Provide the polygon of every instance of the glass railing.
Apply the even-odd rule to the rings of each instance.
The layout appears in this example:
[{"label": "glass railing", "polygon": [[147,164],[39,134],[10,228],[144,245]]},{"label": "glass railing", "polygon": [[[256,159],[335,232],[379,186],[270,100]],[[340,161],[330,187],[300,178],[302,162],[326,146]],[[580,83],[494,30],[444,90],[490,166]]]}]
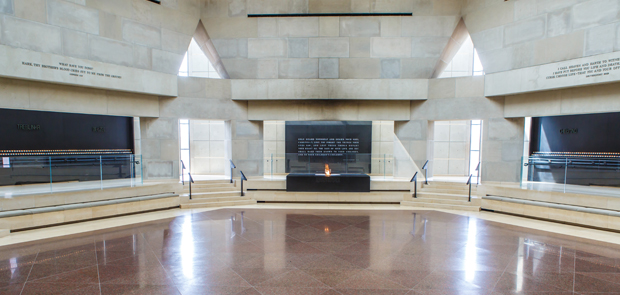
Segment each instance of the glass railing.
[{"label": "glass railing", "polygon": [[342,173],[365,174],[373,176],[393,176],[394,170],[394,156],[391,154],[378,154],[356,153],[336,154],[325,156],[309,156],[295,153],[288,154],[268,154],[264,156],[264,175],[268,176],[272,178],[276,175],[284,175],[290,173],[324,173],[326,163],[333,173]]},{"label": "glass railing", "polygon": [[66,156],[19,156],[1,157],[0,168],[0,196],[8,197],[18,195],[100,189],[119,187],[131,187],[143,185],[142,168],[142,155],[68,155]]},{"label": "glass railing", "polygon": [[610,196],[616,196],[620,195],[620,158],[594,157],[570,156],[572,157],[552,156],[533,156],[522,159],[522,167],[521,188],[536,190],[561,192],[566,193],[579,193]]}]

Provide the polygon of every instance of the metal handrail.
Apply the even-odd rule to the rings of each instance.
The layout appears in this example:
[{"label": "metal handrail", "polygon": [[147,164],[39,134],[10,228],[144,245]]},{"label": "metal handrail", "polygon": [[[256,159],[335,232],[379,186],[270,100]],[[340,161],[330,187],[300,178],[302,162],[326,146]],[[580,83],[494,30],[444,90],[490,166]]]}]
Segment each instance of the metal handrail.
[{"label": "metal handrail", "polygon": [[416,172],[410,181],[410,182],[414,182],[414,193],[413,198],[417,198],[417,178],[418,172]]},{"label": "metal handrail", "polygon": [[428,185],[427,167],[428,166],[429,160],[427,160],[423,166],[422,169],[426,170],[425,171],[425,184]]},{"label": "metal handrail", "polygon": [[232,160],[228,160],[230,161],[230,167],[231,171],[230,176],[230,183],[233,183],[233,169],[237,168],[236,167],[236,165],[234,164]]},{"label": "metal handrail", "polygon": [[469,185],[469,193],[468,202],[471,202],[471,179],[473,175],[474,174],[470,174],[470,175],[466,184],[467,185]]},{"label": "metal handrail", "polygon": [[182,184],[184,187],[184,171],[186,168],[184,164],[183,160],[181,160],[182,168],[182,174],[181,172],[182,178]]},{"label": "metal handrail", "polygon": [[188,173],[189,179],[189,198],[191,201],[192,197],[192,191],[191,184],[194,183],[193,176],[192,178],[191,173]]},{"label": "metal handrail", "polygon": [[243,184],[244,179],[245,181],[249,180],[247,178],[241,170],[240,172],[241,178],[240,176],[241,182],[240,180],[241,186],[240,185],[241,189],[241,197],[245,196],[244,195]]}]

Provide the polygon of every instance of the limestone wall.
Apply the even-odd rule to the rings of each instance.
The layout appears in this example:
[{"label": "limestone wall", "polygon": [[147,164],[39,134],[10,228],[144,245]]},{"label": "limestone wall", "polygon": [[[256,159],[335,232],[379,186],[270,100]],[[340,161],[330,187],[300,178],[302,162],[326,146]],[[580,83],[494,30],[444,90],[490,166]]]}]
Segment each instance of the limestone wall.
[{"label": "limestone wall", "polygon": [[[281,79],[390,79],[401,78],[405,79],[430,78],[441,54],[460,18],[460,0],[328,0],[255,0],[251,1],[207,0],[201,18],[231,78],[252,79],[256,78]],[[352,12],[414,12],[414,17],[319,17],[247,18],[247,14],[300,13],[347,13]]]},{"label": "limestone wall", "polygon": [[620,21],[620,2],[616,0],[531,0],[499,1],[465,0],[461,11],[486,73],[491,73],[527,67],[616,51],[620,50],[617,28]]},{"label": "limestone wall", "polygon": [[200,0],[163,0],[161,5],[141,0],[79,0],[75,1],[55,0],[1,0],[0,5],[0,22],[2,29],[1,44],[13,47],[83,59],[172,74],[176,74],[198,23],[201,5]]},{"label": "limestone wall", "polygon": [[76,113],[141,117],[156,117],[160,116],[159,98],[153,95],[133,94],[125,92],[113,91],[61,85],[12,79],[0,78],[0,108]]}]

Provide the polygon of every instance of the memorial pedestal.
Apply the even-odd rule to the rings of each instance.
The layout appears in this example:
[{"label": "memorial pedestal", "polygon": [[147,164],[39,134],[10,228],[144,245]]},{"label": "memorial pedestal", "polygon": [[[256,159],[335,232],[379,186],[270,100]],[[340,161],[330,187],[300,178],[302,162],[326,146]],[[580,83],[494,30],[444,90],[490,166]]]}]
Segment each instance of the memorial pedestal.
[{"label": "memorial pedestal", "polygon": [[291,173],[286,178],[286,190],[290,192],[370,192],[370,176],[363,174],[333,174],[328,177],[323,174],[299,173]]}]

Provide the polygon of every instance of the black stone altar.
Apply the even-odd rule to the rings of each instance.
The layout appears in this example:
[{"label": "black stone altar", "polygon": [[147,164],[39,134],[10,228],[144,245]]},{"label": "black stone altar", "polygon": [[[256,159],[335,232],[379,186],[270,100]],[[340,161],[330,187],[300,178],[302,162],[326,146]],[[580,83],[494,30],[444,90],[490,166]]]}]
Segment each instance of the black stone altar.
[{"label": "black stone altar", "polygon": [[296,192],[370,192],[370,176],[363,174],[333,174],[327,178],[324,174],[302,173],[292,173],[287,176],[286,181],[286,185],[287,191]]}]

